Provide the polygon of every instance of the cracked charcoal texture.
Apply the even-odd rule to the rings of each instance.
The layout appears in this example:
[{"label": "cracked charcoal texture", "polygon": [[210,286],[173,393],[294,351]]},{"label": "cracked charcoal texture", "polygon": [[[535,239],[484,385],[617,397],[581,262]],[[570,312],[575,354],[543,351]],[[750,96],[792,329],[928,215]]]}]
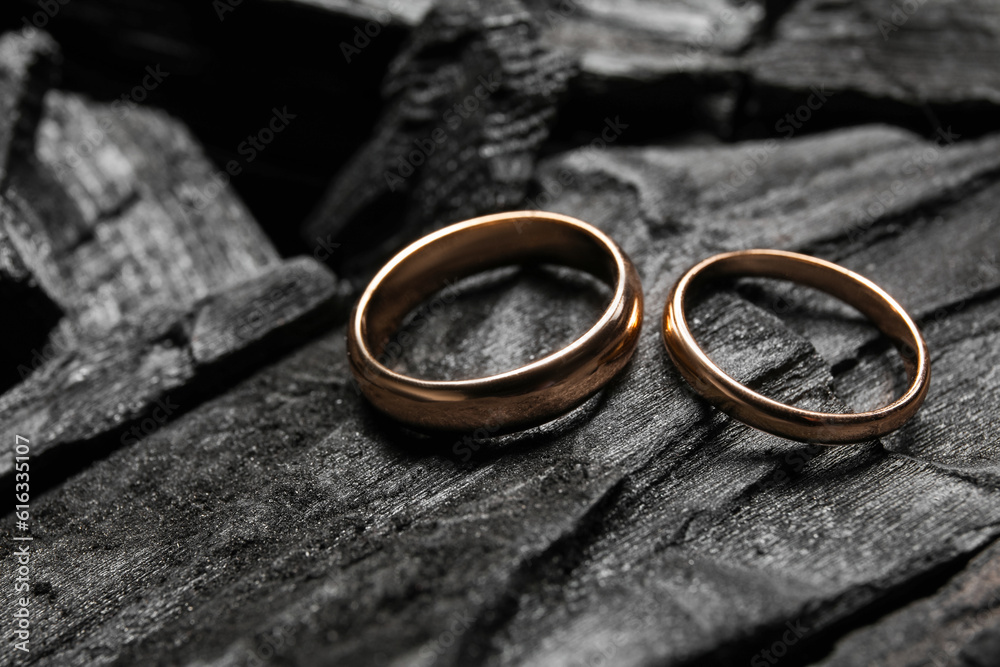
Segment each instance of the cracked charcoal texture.
[{"label": "cracked charcoal texture", "polygon": [[373,138],[345,165],[306,224],[307,238],[331,238],[354,247],[351,257],[338,264],[344,272],[356,272],[378,260],[385,260],[403,239],[415,237],[437,226],[511,207],[523,199],[538,150],[548,136],[558,99],[571,72],[568,60],[546,48],[530,15],[518,0],[444,0],[430,12],[389,68],[383,89],[386,108],[375,129]]},{"label": "cracked charcoal texture", "polygon": [[[182,31],[183,3],[161,4],[163,41],[130,40],[158,16],[153,3],[135,2],[119,33],[103,24],[121,3],[93,0],[90,13],[68,3],[47,34],[5,35],[0,42],[0,103],[18,113],[1,118],[0,289],[37,313],[21,343],[3,348],[4,365],[15,369],[0,400],[4,443],[19,432],[32,438],[32,652],[25,657],[0,644],[0,662],[37,665],[748,665],[995,665],[1000,649],[1000,130],[991,55],[998,47],[993,4],[925,3],[883,39],[877,3],[524,1],[414,3],[247,0],[220,24],[267,19],[276,34],[308,21],[331,32],[330,49],[389,10],[385,40],[374,40],[349,73],[332,63],[324,91],[358,89],[359,108],[336,117],[351,137],[325,130],[306,142],[294,133],[263,160],[272,176],[248,173],[205,198],[225,121],[189,111],[182,73],[153,100],[123,116],[100,91],[117,75],[82,65],[69,28],[87,26],[110,37],[100,48],[145,66],[151,53],[208,53],[217,16],[189,15],[214,26]],[[621,376],[576,411],[530,431],[494,438],[483,432],[428,439],[396,428],[361,399],[347,368],[343,329],[351,299],[386,255],[420,234],[462,217],[537,203],[593,223],[621,243],[641,274],[648,310],[637,355]],[[896,297],[920,323],[932,353],[933,379],[927,403],[907,426],[877,441],[839,448],[802,445],[756,431],[711,408],[680,378],[663,351],[658,324],[669,286],[692,262],[716,252],[751,247],[782,248],[822,256],[868,276]],[[808,289],[770,280],[743,280],[705,295],[689,312],[695,334],[723,369],[758,391],[801,407],[838,412],[870,409],[900,394],[905,378],[896,351],[855,310]],[[454,297],[417,315],[398,369],[426,377],[470,377],[510,369],[564,346],[585,330],[603,308],[608,289],[565,269],[514,267],[464,281]],[[397,192],[388,192],[383,172],[495,69],[502,83]],[[326,143],[332,164],[318,188],[285,191],[301,143]],[[824,84],[831,99],[789,139],[771,128]],[[274,200],[310,191],[312,210],[261,205],[260,182]],[[611,146],[592,148],[609,115],[623,127]],[[6,516],[0,554],[9,573],[14,518]],[[97,149],[72,156],[103,125]],[[8,456],[0,465],[2,484],[14,484]]]},{"label": "cracked charcoal texture", "polygon": [[[93,439],[108,443],[136,438],[117,432],[135,426],[159,400],[189,402],[207,380],[203,368],[228,360],[230,365],[278,329],[287,329],[286,339],[305,322],[323,317],[321,305],[337,311],[338,290],[330,272],[307,257],[284,263],[240,201],[228,190],[205,194],[211,167],[183,127],[163,114],[140,109],[125,113],[111,105],[97,104],[57,91],[48,92],[33,153],[11,167],[2,203],[7,234],[23,251],[24,262],[33,269],[33,279],[64,314],[29,364],[16,364],[23,381],[0,398],[5,432],[38,432],[35,454],[59,461],[87,455]],[[0,462],[0,474],[11,474],[13,460]]]}]

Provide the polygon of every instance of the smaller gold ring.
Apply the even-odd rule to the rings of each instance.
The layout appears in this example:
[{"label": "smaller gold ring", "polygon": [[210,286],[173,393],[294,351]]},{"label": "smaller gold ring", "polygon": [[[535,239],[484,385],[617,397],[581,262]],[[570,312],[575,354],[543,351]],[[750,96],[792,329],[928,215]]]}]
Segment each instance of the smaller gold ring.
[{"label": "smaller gold ring", "polygon": [[[930,364],[926,344],[916,324],[895,300],[871,281],[836,264],[802,254],[775,250],[746,250],[715,255],[694,265],[675,284],[666,303],[663,319],[663,339],[669,356],[685,378],[700,394],[729,415],[753,427],[785,438],[821,444],[849,444],[877,438],[901,427],[920,407],[929,388]],[[697,344],[688,327],[685,316],[687,297],[701,281],[738,276],[751,276],[783,279],[803,284],[827,293],[853,306],[872,321],[900,350],[909,380],[907,391],[890,405],[873,411],[848,414],[823,413],[795,408],[772,400],[747,388],[722,371]]]},{"label": "smaller gold ring", "polygon": [[[351,370],[362,393],[376,408],[408,426],[431,431],[471,430],[486,427],[495,435],[545,423],[579,405],[608,382],[623,368],[635,351],[642,319],[643,301],[639,277],[630,260],[612,240],[596,228],[572,217],[540,211],[522,211],[479,217],[444,228],[421,239],[401,251],[380,270],[362,294],[352,314],[347,333],[347,346]],[[451,381],[423,380],[396,373],[378,359],[411,310],[454,280],[504,265],[554,263],[582,270],[610,284],[615,292],[599,321],[568,346],[518,369],[486,377]]]}]

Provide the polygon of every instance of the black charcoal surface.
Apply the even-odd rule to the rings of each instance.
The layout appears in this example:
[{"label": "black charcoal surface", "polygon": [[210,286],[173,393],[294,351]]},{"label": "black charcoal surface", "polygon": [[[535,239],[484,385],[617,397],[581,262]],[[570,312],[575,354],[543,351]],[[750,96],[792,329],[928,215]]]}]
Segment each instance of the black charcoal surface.
[{"label": "black charcoal surface", "polygon": [[[259,164],[263,220],[243,201],[244,179],[210,190],[226,160],[206,141],[227,124],[170,89],[125,114],[96,89],[107,73],[95,61],[67,66],[73,87],[52,89],[59,61],[46,35],[0,41],[0,101],[38,112],[33,125],[0,125],[7,169],[0,202],[6,251],[0,276],[50,313],[32,328],[34,342],[4,359],[9,368],[33,348],[42,354],[0,397],[4,443],[21,434],[32,441],[32,653],[0,644],[0,663],[40,665],[725,665],[992,665],[1000,638],[1000,138],[991,58],[999,46],[990,6],[921,2],[894,31],[878,24],[892,8],[865,2],[666,3],[544,0],[422,3],[245,0],[220,25],[256,15],[329,32],[328,53],[339,60],[342,35],[390,13],[385,34],[357,62],[362,123],[333,123],[310,141],[329,163],[329,177],[304,201],[288,153]],[[387,255],[426,231],[469,215],[534,206],[577,216],[608,232],[632,258],[643,280],[647,310],[638,352],[621,376],[577,410],[538,428],[497,438],[487,429],[435,439],[404,431],[363,401],[347,368],[344,325],[352,298]],[[715,252],[754,247],[793,249],[835,261],[880,283],[918,320],[932,353],[932,384],[926,403],[908,425],[878,441],[837,448],[795,443],[754,430],[710,407],[679,377],[663,350],[658,323],[669,287],[690,264]],[[842,413],[890,402],[906,385],[898,353],[854,310],[809,289],[772,281],[740,281],[711,291],[689,313],[695,335],[722,368],[757,391],[797,406]],[[474,377],[515,367],[570,343],[602,310],[608,291],[572,271],[517,266],[464,282],[416,319],[396,367],[424,377]],[[495,72],[501,82],[395,190],[384,174]],[[183,28],[186,9],[168,2],[163,41],[111,40],[104,46],[138,67],[152,54],[198,53],[206,35]],[[73,0],[52,24],[102,26],[118,2]],[[339,68],[310,58],[297,89],[355,90]],[[133,36],[155,25],[150,3],[135,3],[128,31],[99,33]],[[8,513],[0,540],[6,574],[16,527]],[[282,105],[273,73],[259,79],[264,100]],[[2,484],[14,484],[8,456],[0,464]]]}]

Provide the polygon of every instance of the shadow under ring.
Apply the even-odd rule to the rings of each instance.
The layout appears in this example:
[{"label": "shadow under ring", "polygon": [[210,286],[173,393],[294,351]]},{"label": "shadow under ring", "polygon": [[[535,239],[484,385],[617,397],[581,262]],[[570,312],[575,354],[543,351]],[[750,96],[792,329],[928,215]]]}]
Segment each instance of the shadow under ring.
[{"label": "shadow under ring", "polygon": [[[443,228],[411,244],[390,260],[369,283],[352,312],[347,334],[347,347],[351,370],[363,395],[379,410],[413,429],[428,431],[461,431],[487,427],[494,434],[507,433],[545,423],[577,407],[611,380],[627,363],[636,349],[643,315],[643,299],[639,277],[629,258],[608,236],[589,224],[568,216],[538,211],[519,211],[475,218]],[[521,264],[553,264],[579,269],[610,285],[615,292],[598,322],[568,346],[520,368],[482,378],[448,381],[418,379],[392,371],[378,359],[408,313],[452,281],[495,268]]]},{"label": "shadow under ring", "polygon": [[[901,427],[920,407],[929,388],[930,364],[926,344],[914,321],[893,298],[871,281],[834,263],[801,254],[776,250],[747,250],[719,254],[700,262],[687,271],[672,288],[663,313],[663,339],[668,354],[683,376],[700,394],[729,415],[755,428],[793,440],[830,445],[855,443],[878,438]],[[818,289],[851,305],[871,320],[899,348],[909,380],[906,392],[890,405],[868,412],[842,414],[824,413],[800,409],[780,403],[755,392],[733,379],[712,362],[696,342],[687,324],[685,310],[689,294],[713,280],[737,277],[763,277],[787,280]]]}]

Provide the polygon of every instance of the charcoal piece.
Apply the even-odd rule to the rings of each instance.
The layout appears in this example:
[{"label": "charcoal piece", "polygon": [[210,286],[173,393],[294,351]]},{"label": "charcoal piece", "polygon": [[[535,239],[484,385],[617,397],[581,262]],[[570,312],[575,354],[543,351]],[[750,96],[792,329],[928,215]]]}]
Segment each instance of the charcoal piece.
[{"label": "charcoal piece", "polygon": [[816,117],[808,122],[811,130],[873,119],[892,120],[921,131],[934,122],[967,135],[995,130],[994,119],[1000,99],[1000,74],[993,65],[1000,53],[1000,10],[995,3],[979,3],[971,16],[966,5],[958,2],[826,2],[822,0],[805,0],[794,3],[775,25],[771,39],[746,55],[746,65],[755,92],[749,102],[771,124],[810,100]]},{"label": "charcoal piece", "polygon": [[6,33],[0,36],[0,301],[15,317],[12,323],[0,331],[0,392],[23,378],[17,367],[32,357],[33,351],[44,345],[47,337],[61,316],[61,309],[42,289],[22,257],[23,248],[12,235],[12,221],[3,202],[8,178],[8,165],[25,160],[34,146],[34,132],[40,117],[44,95],[57,77],[59,56],[57,46],[46,34],[36,31],[32,34]]},{"label": "charcoal piece", "polygon": [[[282,261],[251,215],[209,163],[182,124],[162,112],[92,102],[75,95],[53,90],[47,97],[33,153],[11,163],[1,212],[33,280],[62,315],[52,333],[16,365],[20,382],[0,398],[5,433],[33,432],[39,442],[34,452],[50,471],[45,484],[57,484],[66,476],[120,446],[137,442],[142,436],[195,405],[232,378],[345,316],[344,292],[330,272],[310,258]],[[14,461],[0,462],[0,475],[10,476]]]},{"label": "charcoal piece", "polygon": [[[998,276],[980,261],[998,242],[980,213],[995,206],[996,136],[954,145],[934,163],[954,176],[913,175],[912,190],[858,231],[850,211],[902,176],[902,164],[936,144],[896,129],[874,126],[783,142],[758,168],[753,186],[722,191],[717,185],[768,142],[702,149],[638,148],[569,151],[541,162],[536,188],[552,193],[551,208],[592,221],[619,241],[640,268],[650,309],[636,358],[622,377],[572,414],[539,428],[495,440],[468,433],[432,452],[393,428],[359,396],[350,378],[341,326],[156,429],[138,445],[119,449],[42,497],[37,521],[45,541],[37,563],[52,592],[33,598],[39,618],[41,664],[80,664],[99,649],[116,662],[231,665],[258,659],[271,664],[573,664],[609,658],[613,663],[673,665],[748,663],[782,651],[791,665],[818,659],[866,618],[928,595],[998,537],[996,414],[1000,414]],[[790,443],[735,422],[700,399],[669,364],[657,328],[657,309],[674,279],[693,261],[716,250],[751,245],[815,252],[873,277],[922,321],[936,368],[931,394],[914,420],[884,441],[834,449]],[[690,313],[695,334],[721,366],[754,389],[801,406],[840,412],[892,393],[899,379],[893,352],[861,318],[811,294],[777,302],[784,288],[767,285],[711,293]],[[440,341],[448,341],[454,371],[475,377],[490,364],[511,365],[572,338],[591,304],[578,304],[567,327],[552,327],[554,302],[538,298],[539,290],[578,290],[574,282],[530,273],[518,273],[457,299],[420,329],[406,355],[412,370],[438,369]],[[965,650],[990,646],[986,625]],[[475,351],[485,345],[497,352],[490,360]]]},{"label": "charcoal piece", "polygon": [[332,260],[337,269],[350,273],[366,269],[405,242],[443,224],[515,206],[523,199],[539,148],[546,139],[571,70],[566,59],[550,51],[539,38],[537,25],[518,0],[484,1],[470,2],[444,1],[428,14],[391,66],[383,88],[385,107],[372,137],[341,170],[305,226],[304,237],[347,245],[352,252],[335,254]]}]

